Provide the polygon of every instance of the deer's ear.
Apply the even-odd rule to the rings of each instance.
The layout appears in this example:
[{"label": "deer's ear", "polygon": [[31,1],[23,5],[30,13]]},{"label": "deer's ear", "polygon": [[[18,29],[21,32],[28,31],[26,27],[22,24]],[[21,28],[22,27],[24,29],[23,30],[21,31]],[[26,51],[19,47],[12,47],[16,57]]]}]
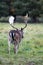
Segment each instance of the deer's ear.
[{"label": "deer's ear", "polygon": [[24,28],[21,28],[21,32],[23,29]]}]

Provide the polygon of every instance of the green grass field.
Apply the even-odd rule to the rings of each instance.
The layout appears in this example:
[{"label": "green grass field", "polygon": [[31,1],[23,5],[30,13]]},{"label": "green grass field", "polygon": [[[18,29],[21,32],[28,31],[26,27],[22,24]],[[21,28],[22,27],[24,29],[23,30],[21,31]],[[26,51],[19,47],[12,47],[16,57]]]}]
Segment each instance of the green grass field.
[{"label": "green grass field", "polygon": [[[8,41],[8,38],[7,40],[8,36],[8,32],[12,29],[14,29],[7,23],[0,23],[0,65],[43,65],[43,24],[28,24],[26,29],[24,31],[24,37],[21,42],[19,47],[18,52],[17,54],[14,54],[13,45],[11,45],[11,52],[9,56],[8,51],[8,43],[7,45]],[[25,24],[20,23],[22,24],[16,23],[13,25],[18,28],[23,27],[24,27]]]}]

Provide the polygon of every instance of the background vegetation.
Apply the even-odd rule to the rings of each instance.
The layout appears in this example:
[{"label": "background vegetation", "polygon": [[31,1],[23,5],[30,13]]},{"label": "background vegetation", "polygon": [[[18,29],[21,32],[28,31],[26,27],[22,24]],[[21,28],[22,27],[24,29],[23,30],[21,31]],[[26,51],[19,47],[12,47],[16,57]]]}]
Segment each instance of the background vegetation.
[{"label": "background vegetation", "polygon": [[[36,20],[38,19],[36,18],[41,17],[43,20],[43,0],[0,0],[0,17],[6,16],[4,17],[11,15],[9,14],[14,15],[22,15],[22,16],[26,15],[27,12],[30,18],[31,18],[31,22],[43,22],[43,21]],[[7,22],[7,21],[6,20],[6,22]]]}]

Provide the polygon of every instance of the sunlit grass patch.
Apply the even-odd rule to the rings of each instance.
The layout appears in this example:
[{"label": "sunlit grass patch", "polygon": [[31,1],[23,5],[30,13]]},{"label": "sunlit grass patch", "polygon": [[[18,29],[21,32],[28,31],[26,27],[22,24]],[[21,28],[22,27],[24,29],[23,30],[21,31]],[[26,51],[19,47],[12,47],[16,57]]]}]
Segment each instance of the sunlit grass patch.
[{"label": "sunlit grass patch", "polygon": [[[43,24],[28,24],[26,29],[24,29],[24,37],[21,42],[19,46],[18,53],[16,54],[14,54],[14,50],[13,47],[15,46],[11,45],[11,51],[10,49],[11,52],[9,56],[8,51],[8,32],[12,29],[14,29],[7,23],[0,23],[0,65],[30,65],[28,64],[32,65],[32,63],[35,65],[43,65]],[[20,29],[20,27],[24,27],[25,24],[20,23],[22,24],[16,23],[15,22],[14,26]]]}]

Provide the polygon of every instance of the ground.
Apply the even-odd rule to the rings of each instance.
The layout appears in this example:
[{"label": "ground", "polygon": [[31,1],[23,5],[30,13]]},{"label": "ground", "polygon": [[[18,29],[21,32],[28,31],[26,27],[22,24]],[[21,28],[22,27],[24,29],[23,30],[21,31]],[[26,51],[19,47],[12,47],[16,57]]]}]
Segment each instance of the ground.
[{"label": "ground", "polygon": [[[0,65],[43,65],[43,24],[28,24],[26,29],[24,29],[24,37],[21,42],[19,47],[18,52],[17,54],[14,54],[13,45],[11,45],[11,52],[9,56],[8,51],[8,43],[7,45],[8,41],[8,32],[12,29],[14,29],[7,23],[0,23]],[[24,27],[25,24],[20,23],[22,24],[16,23],[13,25],[18,28],[23,27]]]}]

